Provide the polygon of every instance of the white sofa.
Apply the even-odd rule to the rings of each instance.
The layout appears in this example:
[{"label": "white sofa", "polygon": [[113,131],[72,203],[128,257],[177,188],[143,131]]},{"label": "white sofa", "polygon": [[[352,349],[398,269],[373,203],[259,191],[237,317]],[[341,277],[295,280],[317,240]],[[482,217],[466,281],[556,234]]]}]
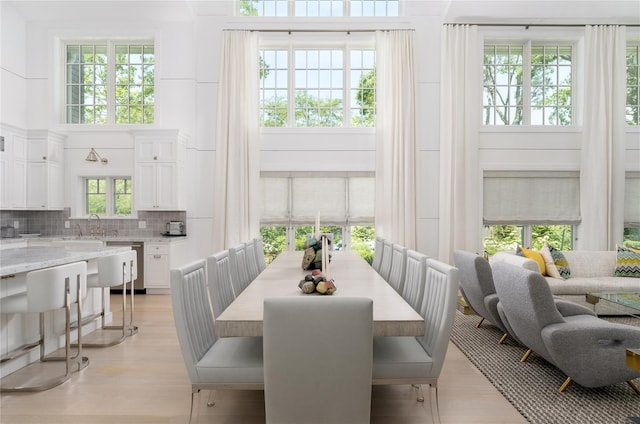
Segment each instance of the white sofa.
[{"label": "white sofa", "polygon": [[[593,308],[593,305],[586,302],[586,294],[596,292],[640,292],[640,278],[622,277],[614,276],[617,259],[617,251],[563,251],[571,272],[571,277],[567,279],[556,278],[545,276],[553,295]],[[537,263],[533,260],[525,257],[519,256],[512,252],[499,252],[490,257],[490,263],[505,262],[538,272],[540,271]],[[599,315],[622,315],[628,311],[615,308],[607,307],[606,302],[600,301],[595,307],[594,311]]]}]

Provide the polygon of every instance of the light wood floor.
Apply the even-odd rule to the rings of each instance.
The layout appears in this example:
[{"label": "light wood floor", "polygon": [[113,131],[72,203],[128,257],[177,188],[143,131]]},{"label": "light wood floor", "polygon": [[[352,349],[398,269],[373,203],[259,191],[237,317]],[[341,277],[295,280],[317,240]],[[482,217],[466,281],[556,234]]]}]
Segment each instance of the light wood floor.
[{"label": "light wood floor", "polygon": [[[190,386],[176,337],[169,295],[138,295],[136,299],[136,322],[140,329],[138,334],[119,345],[108,348],[85,349],[85,356],[90,357],[90,365],[67,382],[49,391],[38,393],[2,394],[0,401],[0,423],[5,424],[43,423],[51,424],[142,424],[153,423],[184,424],[188,422],[190,403]],[[491,423],[519,424],[527,422],[496,390],[454,345],[450,344],[445,364],[439,382],[439,401],[442,424]],[[264,400],[262,391],[219,391],[216,396],[217,404],[212,409],[206,406],[207,391],[200,396],[198,423],[252,424],[264,422]],[[415,392],[408,386],[373,387],[371,423],[380,424],[410,424],[430,422],[429,402],[419,403],[415,401]],[[112,295],[111,304],[114,309],[120,304],[119,296]],[[331,394],[320,400],[330,404]],[[120,319],[114,311],[114,320]]]}]

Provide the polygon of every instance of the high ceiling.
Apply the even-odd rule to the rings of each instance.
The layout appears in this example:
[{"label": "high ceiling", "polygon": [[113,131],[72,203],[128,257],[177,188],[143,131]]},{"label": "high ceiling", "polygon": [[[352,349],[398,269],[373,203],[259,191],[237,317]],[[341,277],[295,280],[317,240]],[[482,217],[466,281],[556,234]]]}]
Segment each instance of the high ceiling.
[{"label": "high ceiling", "polygon": [[[562,1],[540,0],[405,0],[423,3],[433,10],[441,11],[445,23],[493,23],[497,22],[538,24],[542,23],[553,24],[589,23],[598,24],[640,24],[640,0],[566,0]],[[135,1],[113,0],[69,0],[65,1],[47,0],[34,1],[24,0],[0,0],[1,3],[13,5],[17,11],[29,21],[55,20],[60,21],[94,20],[98,18],[102,20],[133,21],[190,21],[196,14],[213,14],[224,13],[232,0],[141,0]]]}]

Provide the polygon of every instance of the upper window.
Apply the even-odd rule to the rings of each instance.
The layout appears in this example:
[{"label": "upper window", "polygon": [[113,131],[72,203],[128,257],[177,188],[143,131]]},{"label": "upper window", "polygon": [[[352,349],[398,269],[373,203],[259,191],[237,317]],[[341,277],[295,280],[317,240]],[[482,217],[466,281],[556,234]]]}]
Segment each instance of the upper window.
[{"label": "upper window", "polygon": [[261,126],[268,127],[370,127],[375,126],[375,50],[341,48],[337,49],[306,49],[291,47],[287,49],[263,49],[260,53],[260,81]]},{"label": "upper window", "polygon": [[626,62],[626,85],[627,89],[626,94],[626,124],[636,126],[640,125],[640,85],[639,81],[640,69],[639,67],[640,45],[630,45],[627,47]]},{"label": "upper window", "polygon": [[66,123],[75,124],[150,124],[154,122],[155,80],[155,64],[154,45],[145,43],[104,42],[93,44],[66,44]]},{"label": "upper window", "polygon": [[239,0],[239,12],[241,16],[254,16],[277,17],[282,16],[315,17],[359,16],[363,17],[384,16],[399,16],[399,0]]},{"label": "upper window", "polygon": [[484,48],[483,109],[483,125],[571,125],[573,116],[572,97],[572,79],[573,45],[539,44],[528,42],[523,44],[486,44]]}]

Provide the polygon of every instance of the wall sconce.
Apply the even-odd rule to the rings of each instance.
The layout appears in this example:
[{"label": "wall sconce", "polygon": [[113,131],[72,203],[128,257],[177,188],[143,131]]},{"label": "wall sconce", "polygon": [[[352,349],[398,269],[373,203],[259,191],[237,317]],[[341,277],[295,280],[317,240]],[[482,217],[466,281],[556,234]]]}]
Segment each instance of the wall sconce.
[{"label": "wall sconce", "polygon": [[96,152],[94,148],[91,148],[91,149],[88,155],[85,160],[91,162],[96,162],[100,161],[104,164],[108,164],[108,160],[107,158],[103,158]]}]

